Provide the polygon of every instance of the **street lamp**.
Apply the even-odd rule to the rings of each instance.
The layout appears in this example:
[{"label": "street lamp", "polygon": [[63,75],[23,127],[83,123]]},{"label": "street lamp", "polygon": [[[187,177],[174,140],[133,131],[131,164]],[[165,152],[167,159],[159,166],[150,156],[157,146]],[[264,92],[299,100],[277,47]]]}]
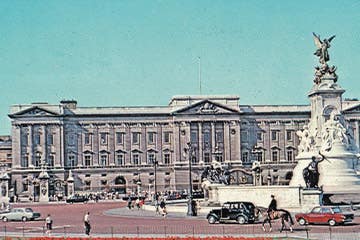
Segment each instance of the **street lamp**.
[{"label": "street lamp", "polygon": [[268,170],[267,183],[269,187],[271,184],[271,177],[270,170],[271,166],[269,164],[268,166]]},{"label": "street lamp", "polygon": [[140,176],[141,172],[140,174],[140,170],[142,169],[138,168],[138,179],[136,183],[137,184],[137,188],[138,196],[140,196],[141,190],[141,184],[142,184]]},{"label": "street lamp", "polygon": [[188,205],[187,215],[190,216],[194,216],[194,213],[192,207],[192,174],[191,176],[192,170],[192,160],[193,150],[194,150],[191,144],[191,142],[189,142],[188,141],[186,149],[185,147],[184,150],[185,155],[188,154],[189,168],[189,188],[188,201],[187,205]]},{"label": "street lamp", "polygon": [[154,167],[154,196],[155,198],[154,199],[156,203],[158,199],[157,188],[157,171],[158,161],[154,159],[153,163]]}]

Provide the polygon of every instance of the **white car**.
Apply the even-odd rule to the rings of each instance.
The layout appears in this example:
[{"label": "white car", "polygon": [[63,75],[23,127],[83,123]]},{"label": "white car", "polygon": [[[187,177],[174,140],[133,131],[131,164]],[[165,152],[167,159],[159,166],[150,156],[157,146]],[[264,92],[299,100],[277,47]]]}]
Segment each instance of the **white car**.
[{"label": "white car", "polygon": [[40,213],[34,212],[33,211],[31,208],[13,208],[8,211],[0,213],[0,219],[5,222],[7,221],[14,220],[24,221],[33,220],[40,217]]}]

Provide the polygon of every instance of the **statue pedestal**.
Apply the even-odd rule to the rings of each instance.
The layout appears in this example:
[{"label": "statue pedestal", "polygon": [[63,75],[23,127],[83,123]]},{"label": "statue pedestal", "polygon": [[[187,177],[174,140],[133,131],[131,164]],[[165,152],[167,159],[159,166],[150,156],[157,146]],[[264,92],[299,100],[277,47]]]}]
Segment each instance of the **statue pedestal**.
[{"label": "statue pedestal", "polygon": [[301,211],[304,212],[309,212],[313,207],[317,206],[322,205],[323,192],[321,190],[315,189],[303,189],[301,195]]}]

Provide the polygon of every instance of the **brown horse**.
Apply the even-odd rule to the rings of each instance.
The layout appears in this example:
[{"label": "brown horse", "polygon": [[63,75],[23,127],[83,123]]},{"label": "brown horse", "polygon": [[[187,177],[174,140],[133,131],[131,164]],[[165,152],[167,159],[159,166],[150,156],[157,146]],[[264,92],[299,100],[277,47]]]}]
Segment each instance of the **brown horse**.
[{"label": "brown horse", "polygon": [[272,230],[272,226],[271,221],[274,220],[281,219],[281,227],[280,232],[282,232],[285,228],[287,223],[291,232],[293,232],[292,225],[294,225],[294,222],[291,216],[290,212],[284,209],[280,209],[268,212],[266,208],[260,207],[256,207],[255,210],[255,214],[258,220],[263,219],[262,225],[263,231],[266,231],[265,224],[265,223],[269,223],[270,229],[269,227],[269,232],[273,231]]}]

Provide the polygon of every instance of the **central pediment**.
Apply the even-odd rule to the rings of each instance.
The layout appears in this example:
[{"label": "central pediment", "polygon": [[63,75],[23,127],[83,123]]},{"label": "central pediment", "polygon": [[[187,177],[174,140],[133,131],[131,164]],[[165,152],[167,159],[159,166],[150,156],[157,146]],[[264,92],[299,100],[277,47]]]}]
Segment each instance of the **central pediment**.
[{"label": "central pediment", "polygon": [[227,114],[236,114],[240,112],[236,109],[231,108],[225,105],[221,104],[208,100],[203,100],[196,103],[177,109],[172,112],[173,115],[180,114],[201,115],[208,115]]},{"label": "central pediment", "polygon": [[58,116],[59,114],[38,106],[34,106],[12,114],[10,116],[23,117],[27,117],[44,116]]}]

